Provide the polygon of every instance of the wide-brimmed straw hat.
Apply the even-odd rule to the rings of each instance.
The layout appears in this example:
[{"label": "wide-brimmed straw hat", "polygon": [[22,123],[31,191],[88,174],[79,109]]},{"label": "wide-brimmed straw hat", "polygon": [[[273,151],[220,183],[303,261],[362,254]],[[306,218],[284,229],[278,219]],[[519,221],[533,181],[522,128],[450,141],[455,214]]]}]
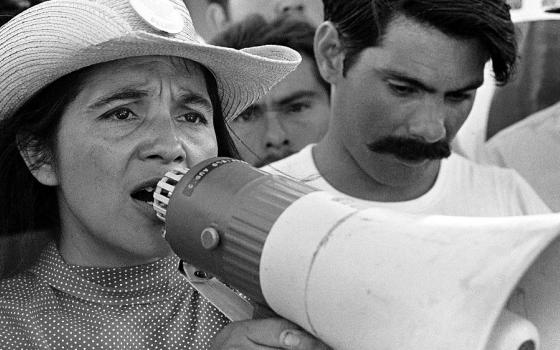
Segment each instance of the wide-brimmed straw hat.
[{"label": "wide-brimmed straw hat", "polygon": [[65,75],[91,65],[129,57],[160,55],[183,57],[202,64],[212,72],[216,80],[225,118],[231,120],[268,91],[271,87],[296,68],[301,59],[296,51],[280,46],[264,46],[237,50],[200,43],[189,13],[182,0],[49,0],[24,11],[0,28],[0,120],[10,116],[34,94],[44,87]]}]

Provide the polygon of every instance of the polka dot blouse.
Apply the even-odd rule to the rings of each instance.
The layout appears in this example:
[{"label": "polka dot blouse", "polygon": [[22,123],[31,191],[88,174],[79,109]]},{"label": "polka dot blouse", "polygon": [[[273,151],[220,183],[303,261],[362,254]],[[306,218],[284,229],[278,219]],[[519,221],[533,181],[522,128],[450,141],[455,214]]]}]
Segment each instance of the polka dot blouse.
[{"label": "polka dot blouse", "polygon": [[50,243],[40,257],[38,264],[26,272],[0,282],[0,349],[209,349],[213,338],[228,322],[227,318],[194,290],[179,271],[179,259],[175,257],[166,258],[151,264],[122,268],[92,268],[67,265],[61,257],[54,243]]}]

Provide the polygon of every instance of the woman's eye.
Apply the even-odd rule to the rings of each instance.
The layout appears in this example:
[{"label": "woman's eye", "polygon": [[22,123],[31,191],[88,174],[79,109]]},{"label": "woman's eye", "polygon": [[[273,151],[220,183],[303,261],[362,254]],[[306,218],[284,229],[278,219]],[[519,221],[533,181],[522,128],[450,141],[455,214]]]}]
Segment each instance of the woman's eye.
[{"label": "woman's eye", "polygon": [[204,125],[208,124],[208,122],[207,118],[203,115],[199,113],[193,112],[189,112],[191,113],[186,113],[181,116],[185,122],[196,124],[204,124]]},{"label": "woman's eye", "polygon": [[135,115],[128,109],[122,108],[124,109],[120,109],[109,112],[102,116],[103,119],[124,120],[130,119],[130,118]]}]

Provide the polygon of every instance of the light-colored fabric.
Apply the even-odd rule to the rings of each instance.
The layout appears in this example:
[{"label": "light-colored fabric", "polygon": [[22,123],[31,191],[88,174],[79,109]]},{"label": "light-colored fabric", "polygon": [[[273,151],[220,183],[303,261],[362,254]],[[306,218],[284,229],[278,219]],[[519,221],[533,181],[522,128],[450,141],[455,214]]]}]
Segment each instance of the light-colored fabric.
[{"label": "light-colored fabric", "polygon": [[179,259],[175,256],[163,259],[151,264],[122,268],[98,268],[70,266],[64,262],[55,245],[51,243],[43,252],[37,265],[23,273],[0,282],[0,348],[5,349],[209,349],[213,337],[228,323],[227,319],[189,285],[179,270]]},{"label": "light-colored fabric", "polygon": [[515,124],[503,130],[488,141],[485,147],[485,162],[514,169],[529,183],[554,212],[560,212],[560,101],[554,105],[530,116]]},{"label": "light-colored fabric", "polygon": [[313,161],[312,150],[313,145],[309,145],[297,153],[267,166],[261,169],[271,173],[280,174],[295,178],[319,189],[333,193],[341,196],[353,198],[356,204],[364,207],[375,206],[416,214],[430,214],[464,216],[509,216],[548,213],[551,211],[532,189],[515,171],[492,166],[479,165],[456,154],[442,161],[437,180],[431,189],[423,195],[413,200],[397,202],[383,202],[369,201],[351,197],[337,190],[322,177]]}]

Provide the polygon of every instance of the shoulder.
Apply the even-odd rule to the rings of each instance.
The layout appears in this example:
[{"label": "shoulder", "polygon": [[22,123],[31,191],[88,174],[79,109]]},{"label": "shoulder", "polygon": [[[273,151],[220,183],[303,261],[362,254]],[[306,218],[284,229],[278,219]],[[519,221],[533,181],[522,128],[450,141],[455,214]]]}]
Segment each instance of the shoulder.
[{"label": "shoulder", "polygon": [[272,174],[288,176],[303,181],[307,180],[311,177],[318,176],[318,171],[314,163],[312,152],[313,145],[308,145],[297,153],[261,168],[262,170]]},{"label": "shoulder", "polygon": [[481,164],[454,153],[449,159],[445,169],[457,179],[462,182],[470,184],[470,187],[487,190],[496,187],[507,187],[514,186],[520,183],[521,177],[514,170],[493,165],[487,164]]},{"label": "shoulder", "polygon": [[41,289],[41,280],[36,275],[29,271],[25,271],[17,275],[0,280],[0,309],[15,307],[22,307],[27,305],[38,296],[39,292]]},{"label": "shoulder", "polygon": [[555,104],[537,112],[500,131],[487,142],[487,146],[490,148],[496,148],[503,144],[505,146],[517,148],[526,146],[523,142],[520,142],[523,138],[530,137],[541,132],[548,132],[552,127],[560,122],[560,102]]},{"label": "shoulder", "polygon": [[480,164],[465,158],[459,155],[454,154],[448,161],[446,168],[449,176],[455,180],[451,182],[453,187],[464,193],[465,196],[470,196],[479,200],[486,201],[488,205],[493,203],[497,209],[501,210],[503,215],[521,215],[545,213],[551,212],[548,208],[528,183],[513,169],[503,168],[493,165]]},{"label": "shoulder", "polygon": [[35,349],[45,345],[42,340],[38,344],[37,340],[41,339],[42,329],[39,322],[46,310],[52,310],[56,303],[52,299],[53,290],[46,285],[39,277],[28,271],[25,271],[14,276],[0,280],[0,341],[6,348],[15,349]]},{"label": "shoulder", "polygon": [[[30,325],[34,323],[38,316],[44,309],[45,301],[49,299],[52,292],[46,285],[41,286],[40,280],[34,275],[27,271],[11,277],[0,280],[0,333],[2,333],[3,339],[9,341],[16,341],[16,343],[26,343],[25,339],[29,339],[25,335]],[[23,348],[17,346],[14,348]]]}]

